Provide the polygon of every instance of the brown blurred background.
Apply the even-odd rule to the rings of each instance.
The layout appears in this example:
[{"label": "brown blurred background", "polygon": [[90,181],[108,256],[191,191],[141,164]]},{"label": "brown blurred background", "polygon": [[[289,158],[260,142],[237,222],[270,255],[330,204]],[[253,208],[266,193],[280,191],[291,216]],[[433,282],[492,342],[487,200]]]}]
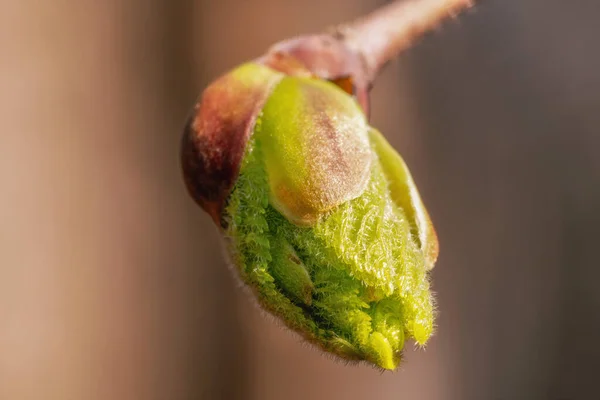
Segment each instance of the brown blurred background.
[{"label": "brown blurred background", "polygon": [[383,374],[369,366],[346,366],[330,360],[264,317],[236,286],[224,262],[213,223],[188,197],[179,174],[178,151],[181,128],[198,92],[220,73],[263,52],[273,42],[300,33],[313,32],[374,9],[382,0],[191,0],[67,1],[2,0],[0,12],[0,400],[59,399],[253,399],[570,400],[600,398],[600,309],[598,248],[600,216],[600,62],[597,0],[491,0],[430,36],[386,69],[373,92],[373,122],[406,157],[436,224],[441,242],[441,257],[433,275],[440,311],[438,332],[424,352],[408,348],[401,371]]}]

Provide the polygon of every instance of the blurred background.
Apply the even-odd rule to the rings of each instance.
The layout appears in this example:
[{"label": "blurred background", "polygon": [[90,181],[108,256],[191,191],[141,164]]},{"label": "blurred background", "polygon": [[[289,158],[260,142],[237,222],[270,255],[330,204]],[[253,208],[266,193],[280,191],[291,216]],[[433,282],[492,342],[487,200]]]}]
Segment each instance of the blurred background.
[{"label": "blurred background", "polygon": [[368,12],[384,2],[372,0],[191,0],[67,1],[2,0],[0,10],[0,400],[57,399],[343,399],[570,400],[600,398],[600,304],[598,259],[600,212],[600,62],[597,0],[487,0],[475,10],[447,23],[385,69],[372,92],[372,122],[404,156],[410,166],[439,233],[442,254],[432,276],[440,310],[437,333],[424,352],[407,346],[406,361],[397,373],[382,373],[366,365],[344,366],[319,353],[263,315],[237,287],[222,257],[218,233],[209,218],[188,197],[180,175],[178,157],[181,129],[198,93],[221,73],[264,52],[274,42],[296,34],[313,32]]}]

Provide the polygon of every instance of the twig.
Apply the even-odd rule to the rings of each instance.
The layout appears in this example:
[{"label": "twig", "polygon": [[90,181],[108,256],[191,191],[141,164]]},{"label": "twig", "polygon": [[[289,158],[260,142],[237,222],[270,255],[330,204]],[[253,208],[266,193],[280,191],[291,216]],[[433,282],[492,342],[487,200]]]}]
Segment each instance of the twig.
[{"label": "twig", "polygon": [[408,1],[395,1],[383,7],[364,17],[347,24],[341,25],[333,29],[333,34],[340,40],[359,54],[366,64],[366,72],[370,81],[374,79],[382,67],[390,60],[409,47],[424,34],[439,25],[445,19],[455,16],[461,11],[474,5],[475,0],[410,0]]}]

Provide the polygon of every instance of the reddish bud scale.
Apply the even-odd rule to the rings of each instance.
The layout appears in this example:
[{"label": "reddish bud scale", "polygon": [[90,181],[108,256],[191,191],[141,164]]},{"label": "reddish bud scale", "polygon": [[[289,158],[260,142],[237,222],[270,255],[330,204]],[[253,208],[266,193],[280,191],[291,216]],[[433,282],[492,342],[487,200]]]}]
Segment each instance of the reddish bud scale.
[{"label": "reddish bud scale", "polygon": [[186,126],[182,141],[181,159],[185,181],[190,194],[213,219],[216,224],[220,226],[223,207],[237,177],[246,146],[254,128],[256,119],[273,88],[283,75],[254,64],[249,64],[223,76],[211,84],[204,92]]}]

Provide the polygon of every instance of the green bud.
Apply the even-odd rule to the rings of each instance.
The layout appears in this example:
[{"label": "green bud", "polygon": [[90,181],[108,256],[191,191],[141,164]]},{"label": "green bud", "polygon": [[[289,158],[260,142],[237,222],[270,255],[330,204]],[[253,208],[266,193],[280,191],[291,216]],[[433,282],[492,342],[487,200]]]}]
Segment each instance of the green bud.
[{"label": "green bud", "polygon": [[[361,108],[353,97],[332,83],[301,74],[285,75],[258,64],[245,64],[219,80],[226,85],[207,89],[186,132],[182,154],[185,177],[191,193],[223,229],[233,261],[242,280],[252,288],[261,306],[283,320],[287,325],[324,350],[350,360],[365,360],[384,369],[395,369],[400,361],[405,338],[424,346],[434,329],[434,303],[429,287],[428,270],[434,266],[438,250],[434,229],[405,163],[379,132],[370,127]],[[235,96],[254,96],[254,102]]]}]

